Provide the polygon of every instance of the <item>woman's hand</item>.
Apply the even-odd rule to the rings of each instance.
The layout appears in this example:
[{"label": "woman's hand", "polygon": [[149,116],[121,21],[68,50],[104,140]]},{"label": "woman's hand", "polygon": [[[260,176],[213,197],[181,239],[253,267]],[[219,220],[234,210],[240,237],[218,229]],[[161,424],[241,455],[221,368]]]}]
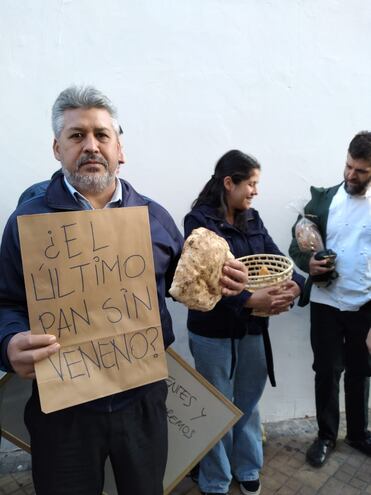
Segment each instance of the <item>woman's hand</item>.
[{"label": "woman's hand", "polygon": [[220,283],[222,287],[222,292],[223,296],[232,296],[240,294],[244,289],[247,282],[247,269],[245,265],[241,262],[235,259],[230,260],[226,261],[223,267],[223,273],[221,278]]},{"label": "woman's hand", "polygon": [[294,281],[290,280],[281,285],[266,288],[255,291],[247,301],[245,307],[249,308],[272,315],[276,315],[289,310],[295,299],[300,293],[300,288]]},{"label": "woman's hand", "polygon": [[295,281],[291,280],[290,280],[283,283],[282,288],[283,291],[287,291],[288,294],[291,294],[292,298],[292,302],[300,295],[301,291],[300,287]]},{"label": "woman's hand", "polygon": [[270,287],[256,290],[246,302],[245,307],[253,309],[268,314],[278,314],[289,309],[290,303],[289,299],[292,299],[286,296],[282,297],[281,292],[281,287],[279,286]]}]

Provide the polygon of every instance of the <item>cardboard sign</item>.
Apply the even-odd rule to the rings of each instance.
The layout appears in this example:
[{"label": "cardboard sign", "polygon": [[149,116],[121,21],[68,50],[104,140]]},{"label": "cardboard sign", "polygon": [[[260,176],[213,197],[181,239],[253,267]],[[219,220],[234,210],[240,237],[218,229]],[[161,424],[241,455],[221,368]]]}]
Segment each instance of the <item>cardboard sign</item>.
[{"label": "cardboard sign", "polygon": [[241,411],[225,397],[200,374],[183,360],[175,351],[168,349],[167,353],[169,376],[166,380],[168,387],[167,408],[169,439],[169,452],[164,481],[164,494],[169,494],[173,489],[199,461],[225,434],[239,419],[242,415]]},{"label": "cardboard sign", "polygon": [[[169,376],[167,380],[168,390],[168,395],[166,403],[168,420],[168,460],[164,480],[164,495],[170,494],[174,488],[192,468],[238,420],[242,415],[241,411],[237,408],[190,366],[173,350],[168,349],[166,353],[169,367]],[[23,422],[23,412],[25,404],[31,392],[31,381],[23,379],[8,373],[4,378],[12,378],[0,380],[0,404],[3,397],[2,409],[0,406],[0,423],[2,427],[4,437],[29,452],[29,436]],[[109,461],[106,466],[106,471],[104,491],[105,495],[117,495],[116,487],[112,468]]]},{"label": "cardboard sign", "polygon": [[158,305],[156,285],[147,206],[31,215],[18,217],[23,267],[31,332],[35,334],[54,334],[61,345],[60,352],[36,364],[36,374],[43,413],[51,412],[162,379],[167,376],[167,370]]}]

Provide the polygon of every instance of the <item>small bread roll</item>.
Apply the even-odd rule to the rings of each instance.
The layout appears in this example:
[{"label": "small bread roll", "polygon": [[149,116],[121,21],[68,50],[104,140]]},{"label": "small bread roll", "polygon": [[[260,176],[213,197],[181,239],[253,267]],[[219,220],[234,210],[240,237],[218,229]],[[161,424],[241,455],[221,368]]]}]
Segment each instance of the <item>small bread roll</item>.
[{"label": "small bread roll", "polygon": [[228,243],[221,237],[206,228],[201,227],[193,230],[191,234],[186,240],[183,249],[181,257],[178,263],[174,278],[169,292],[175,299],[184,304],[190,309],[202,311],[208,311],[213,309],[222,296],[220,283],[219,282],[222,275],[222,269],[226,260],[235,258],[230,251]]},{"label": "small bread roll", "polygon": [[270,275],[270,272],[268,268],[264,265],[262,265],[259,270],[258,274],[259,276],[263,276]]}]

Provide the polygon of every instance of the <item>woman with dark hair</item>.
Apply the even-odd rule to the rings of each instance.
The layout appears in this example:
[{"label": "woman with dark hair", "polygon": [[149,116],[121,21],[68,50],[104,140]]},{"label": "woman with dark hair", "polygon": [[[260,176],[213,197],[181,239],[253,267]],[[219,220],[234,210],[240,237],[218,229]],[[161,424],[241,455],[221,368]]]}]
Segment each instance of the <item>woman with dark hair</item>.
[{"label": "woman with dark hair", "polygon": [[[238,407],[245,413],[234,427],[200,462],[198,484],[203,494],[227,494],[233,475],[240,484],[241,491],[244,495],[260,493],[259,473],[263,463],[261,428],[258,406],[268,374],[274,386],[273,364],[268,332],[268,317],[252,316],[252,309],[275,315],[288,310],[300,293],[304,278],[294,272],[292,279],[278,288],[259,289],[253,293],[246,291],[237,296],[224,298],[209,312],[189,310],[187,323],[191,351],[195,361],[196,369]],[[193,229],[204,226],[226,239],[235,258],[251,254],[273,253],[282,254],[269,235],[257,211],[251,208],[252,201],[257,192],[261,166],[254,158],[237,150],[232,150],[222,156],[216,165],[214,173],[193,204],[190,213],[184,218],[185,237],[189,236]]]}]

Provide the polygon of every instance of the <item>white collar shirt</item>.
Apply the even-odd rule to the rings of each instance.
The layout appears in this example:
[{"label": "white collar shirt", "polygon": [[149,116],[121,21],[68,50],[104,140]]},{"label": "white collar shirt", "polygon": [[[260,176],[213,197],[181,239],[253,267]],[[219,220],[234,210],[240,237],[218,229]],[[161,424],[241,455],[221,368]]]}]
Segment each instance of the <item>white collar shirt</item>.
[{"label": "white collar shirt", "polygon": [[313,285],[310,300],[315,302],[332,306],[342,311],[356,311],[363,305],[371,300],[371,187],[367,190],[366,194],[361,196],[348,194],[342,185],[335,195],[330,206],[327,226],[326,247],[337,252],[336,267],[339,277],[326,288]]},{"label": "white collar shirt", "polygon": [[[64,181],[66,186],[68,190],[75,200],[83,209],[88,210],[92,210],[95,208],[91,204],[87,198],[86,198],[69,183],[65,176]],[[110,201],[106,204],[104,208],[113,208],[117,207],[121,204],[122,200],[122,188],[120,180],[116,178],[116,187],[112,197]]]}]

